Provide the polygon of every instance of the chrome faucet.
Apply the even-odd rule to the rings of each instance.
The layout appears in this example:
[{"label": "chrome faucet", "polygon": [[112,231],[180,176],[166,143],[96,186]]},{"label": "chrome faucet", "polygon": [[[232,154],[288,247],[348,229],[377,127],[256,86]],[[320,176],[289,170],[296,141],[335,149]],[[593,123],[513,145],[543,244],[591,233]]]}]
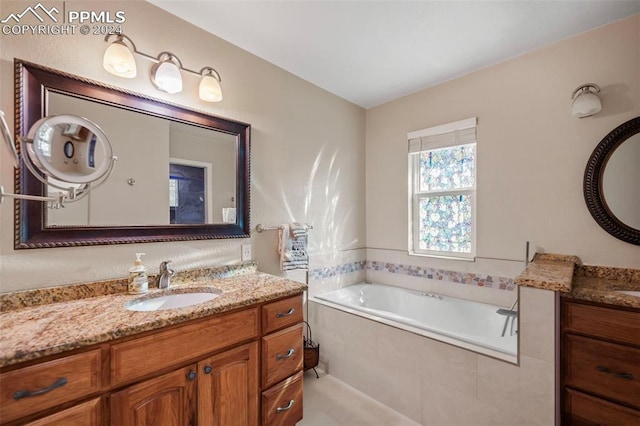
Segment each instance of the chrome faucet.
[{"label": "chrome faucet", "polygon": [[501,338],[505,336],[509,321],[511,319],[510,335],[514,336],[513,335],[518,332],[517,329],[514,331],[515,323],[518,319],[518,311],[515,306],[519,304],[518,303],[519,299],[517,297],[510,309],[503,309],[501,308],[496,311],[497,314],[505,316],[505,321],[501,335]]},{"label": "chrome faucet", "polygon": [[170,279],[175,272],[173,269],[168,268],[168,264],[172,261],[171,260],[167,260],[160,263],[160,268],[158,280],[158,287],[161,289],[166,289],[170,288]]}]

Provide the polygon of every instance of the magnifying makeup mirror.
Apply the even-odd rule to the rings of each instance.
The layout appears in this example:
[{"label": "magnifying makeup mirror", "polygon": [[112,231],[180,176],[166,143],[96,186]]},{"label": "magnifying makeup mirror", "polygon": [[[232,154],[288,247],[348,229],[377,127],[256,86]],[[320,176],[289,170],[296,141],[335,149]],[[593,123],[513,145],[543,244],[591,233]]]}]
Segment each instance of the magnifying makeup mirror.
[{"label": "magnifying makeup mirror", "polygon": [[98,126],[88,119],[72,115],[57,115],[45,117],[37,121],[29,131],[27,137],[18,137],[22,147],[22,155],[18,155],[15,143],[11,135],[2,111],[0,111],[1,133],[12,156],[15,167],[19,167],[20,161],[24,163],[32,174],[46,185],[61,190],[54,196],[33,196],[25,194],[8,194],[0,186],[0,202],[6,197],[29,200],[48,201],[52,207],[62,207],[65,203],[79,200],[105,181],[110,175],[118,158],[113,155],[111,146],[106,136]]}]

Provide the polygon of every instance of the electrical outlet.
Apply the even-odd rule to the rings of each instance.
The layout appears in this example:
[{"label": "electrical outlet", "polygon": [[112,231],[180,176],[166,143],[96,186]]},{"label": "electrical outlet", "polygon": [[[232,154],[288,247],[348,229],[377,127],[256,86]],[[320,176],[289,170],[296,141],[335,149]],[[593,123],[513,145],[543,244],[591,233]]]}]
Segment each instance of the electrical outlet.
[{"label": "electrical outlet", "polygon": [[241,246],[241,261],[250,261],[252,257],[252,248],[250,244],[246,244]]}]

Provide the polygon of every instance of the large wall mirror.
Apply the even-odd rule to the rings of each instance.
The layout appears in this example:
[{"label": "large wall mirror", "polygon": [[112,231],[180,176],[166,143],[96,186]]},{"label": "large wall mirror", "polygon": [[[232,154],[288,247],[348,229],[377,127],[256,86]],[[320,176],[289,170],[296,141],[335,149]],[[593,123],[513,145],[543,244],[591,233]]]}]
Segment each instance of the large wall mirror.
[{"label": "large wall mirror", "polygon": [[[118,161],[110,179],[83,199],[59,209],[49,208],[46,203],[26,200],[16,201],[15,229],[15,248],[35,248],[187,240],[249,237],[249,193],[250,125],[206,114],[16,59],[16,135],[24,135],[37,120],[44,116],[66,114],[83,116],[98,124],[109,138]],[[16,176],[16,191],[32,195],[45,195],[49,190],[22,165]]]},{"label": "large wall mirror", "polygon": [[609,233],[619,239],[635,245],[640,245],[640,117],[636,117],[622,124],[611,131],[598,145],[593,152],[589,160],[585,171],[584,186],[584,194],[588,209],[598,224]]}]

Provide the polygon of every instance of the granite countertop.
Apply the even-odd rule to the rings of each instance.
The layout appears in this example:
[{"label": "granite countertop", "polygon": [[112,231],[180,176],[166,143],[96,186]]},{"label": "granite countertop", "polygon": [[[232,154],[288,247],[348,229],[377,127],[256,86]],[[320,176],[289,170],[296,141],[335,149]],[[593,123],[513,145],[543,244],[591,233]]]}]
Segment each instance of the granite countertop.
[{"label": "granite countertop", "polygon": [[586,266],[578,266],[575,272],[571,292],[561,296],[565,297],[575,299],[640,309],[640,297],[619,293],[619,291],[640,291],[640,270],[619,268]]},{"label": "granite countertop", "polygon": [[625,294],[618,291],[640,291],[640,269],[635,269],[582,265],[580,259],[574,256],[555,254],[536,254],[532,263],[515,279],[515,283],[522,286],[544,289],[559,292],[562,297],[634,308],[640,308],[640,297]]},{"label": "granite countertop", "polygon": [[[4,308],[0,315],[0,368],[25,361],[120,338],[211,315],[221,313],[267,301],[302,293],[307,288],[306,284],[271,275],[253,271],[230,277],[199,277],[195,275],[168,290],[150,289],[147,295],[132,295],[120,293],[87,297],[29,306],[9,310]],[[181,308],[150,312],[129,311],[124,307],[130,300],[171,292],[216,291],[222,291],[220,296],[208,302]]]},{"label": "granite countertop", "polygon": [[562,255],[556,254],[536,254],[533,260],[522,273],[515,278],[515,283],[521,286],[538,288],[567,293],[571,291],[573,277],[575,266],[580,263],[580,259],[575,256]]}]

